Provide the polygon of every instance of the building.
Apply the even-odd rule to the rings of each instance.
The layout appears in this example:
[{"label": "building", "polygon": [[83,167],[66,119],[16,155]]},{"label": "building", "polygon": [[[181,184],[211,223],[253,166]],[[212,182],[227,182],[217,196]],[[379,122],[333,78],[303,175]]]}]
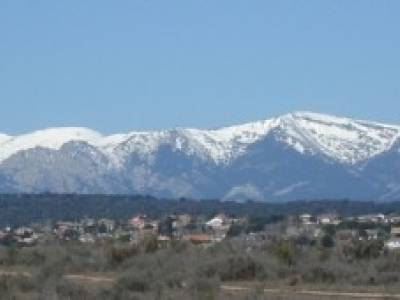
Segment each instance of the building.
[{"label": "building", "polygon": [[309,214],[303,214],[299,216],[299,218],[302,224],[308,225],[315,224],[313,216]]},{"label": "building", "polygon": [[116,224],[114,220],[106,219],[100,219],[98,222],[99,231],[103,231],[107,233],[110,233],[114,231],[116,226]]},{"label": "building", "polygon": [[34,231],[32,228],[26,227],[20,227],[14,231],[14,240],[20,245],[26,246],[30,246],[35,245],[39,237]]},{"label": "building", "polygon": [[144,226],[146,222],[147,216],[145,215],[138,215],[129,220],[129,225],[136,229],[142,229]]},{"label": "building", "polygon": [[386,247],[390,250],[399,250],[400,248],[400,227],[392,227],[391,230],[391,237],[385,244]]},{"label": "building", "polygon": [[373,214],[360,216],[358,217],[358,221],[364,223],[385,223],[388,221],[385,216],[385,215],[380,213],[378,214]]},{"label": "building", "polygon": [[322,225],[336,225],[340,224],[340,222],[339,217],[335,214],[322,214],[317,217],[318,223]]},{"label": "building", "polygon": [[197,245],[208,244],[212,243],[213,241],[212,237],[210,235],[204,234],[191,234],[189,235],[184,235],[182,238],[182,240],[191,242],[192,243]]},{"label": "building", "polygon": [[211,228],[214,229],[219,229],[224,225],[225,221],[225,217],[221,215],[219,215],[206,222],[206,226]]}]

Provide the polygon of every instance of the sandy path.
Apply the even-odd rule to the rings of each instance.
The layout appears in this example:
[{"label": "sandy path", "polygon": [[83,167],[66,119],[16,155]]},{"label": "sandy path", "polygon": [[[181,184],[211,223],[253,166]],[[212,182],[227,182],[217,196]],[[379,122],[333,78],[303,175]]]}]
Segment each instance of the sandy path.
[{"label": "sandy path", "polygon": [[[306,295],[324,297],[345,297],[349,298],[370,299],[400,299],[400,294],[371,293],[346,292],[328,291],[320,291],[306,290],[292,291],[290,290],[284,291],[280,289],[264,289],[264,293],[275,294],[279,294],[283,292],[286,293],[291,294]],[[233,286],[223,285],[221,287],[222,290],[231,291],[249,291],[252,289],[248,287]]]}]

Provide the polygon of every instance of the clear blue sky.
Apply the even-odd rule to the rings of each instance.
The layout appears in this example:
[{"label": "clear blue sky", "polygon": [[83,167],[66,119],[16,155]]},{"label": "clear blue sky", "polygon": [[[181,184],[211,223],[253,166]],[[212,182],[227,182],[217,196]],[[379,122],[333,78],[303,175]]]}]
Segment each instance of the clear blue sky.
[{"label": "clear blue sky", "polygon": [[221,0],[125,0],[114,1],[88,0],[49,1],[39,0],[1,0],[0,6],[0,132],[17,133],[53,126],[87,126],[107,133],[137,129],[150,129],[179,126],[214,127],[265,118],[296,110],[306,110],[400,123],[400,1],[336,0],[251,1]]}]

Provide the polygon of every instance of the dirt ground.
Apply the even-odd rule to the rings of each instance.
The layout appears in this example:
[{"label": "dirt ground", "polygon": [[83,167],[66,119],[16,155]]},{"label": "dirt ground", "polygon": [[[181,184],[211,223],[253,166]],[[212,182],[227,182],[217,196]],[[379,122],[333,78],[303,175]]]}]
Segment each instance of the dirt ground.
[{"label": "dirt ground", "polygon": [[[374,300],[400,300],[400,293],[376,289],[365,287],[357,292],[348,287],[340,289],[339,288],[317,289],[310,287],[298,287],[292,288],[285,286],[263,286],[249,282],[237,283],[221,284],[218,300],[260,300],[264,299],[273,300],[355,300],[359,299]],[[116,280],[109,274],[71,274],[64,276],[66,280],[70,280],[77,283],[88,286],[105,285],[112,285]],[[27,272],[12,272],[8,271],[0,271],[0,275],[16,276],[17,274],[25,276],[32,276]]]}]

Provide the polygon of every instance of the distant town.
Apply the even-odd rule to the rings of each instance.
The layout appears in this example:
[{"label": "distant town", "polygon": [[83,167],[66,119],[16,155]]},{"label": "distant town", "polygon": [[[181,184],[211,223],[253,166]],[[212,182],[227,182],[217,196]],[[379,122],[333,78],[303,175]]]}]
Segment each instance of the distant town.
[{"label": "distant town", "polygon": [[136,244],[146,239],[154,239],[162,247],[166,247],[174,241],[187,241],[197,245],[208,246],[222,241],[228,238],[241,238],[250,245],[255,245],[260,242],[288,239],[302,239],[312,244],[320,241],[328,247],[330,243],[356,240],[363,241],[375,240],[384,243],[384,248],[388,250],[400,250],[400,214],[392,214],[386,215],[382,213],[344,217],[334,213],[312,215],[307,213],[279,218],[275,221],[260,227],[250,226],[250,220],[245,217],[236,217],[220,213],[209,219],[203,216],[195,216],[188,214],[174,214],[158,219],[153,219],[144,214],[138,214],[125,221],[102,218],[98,219],[90,218],[84,218],[74,221],[57,221],[40,223],[14,228],[8,226],[0,230],[0,243],[6,246],[15,245],[13,246],[27,247],[52,241],[87,243],[94,243],[109,240]]}]

